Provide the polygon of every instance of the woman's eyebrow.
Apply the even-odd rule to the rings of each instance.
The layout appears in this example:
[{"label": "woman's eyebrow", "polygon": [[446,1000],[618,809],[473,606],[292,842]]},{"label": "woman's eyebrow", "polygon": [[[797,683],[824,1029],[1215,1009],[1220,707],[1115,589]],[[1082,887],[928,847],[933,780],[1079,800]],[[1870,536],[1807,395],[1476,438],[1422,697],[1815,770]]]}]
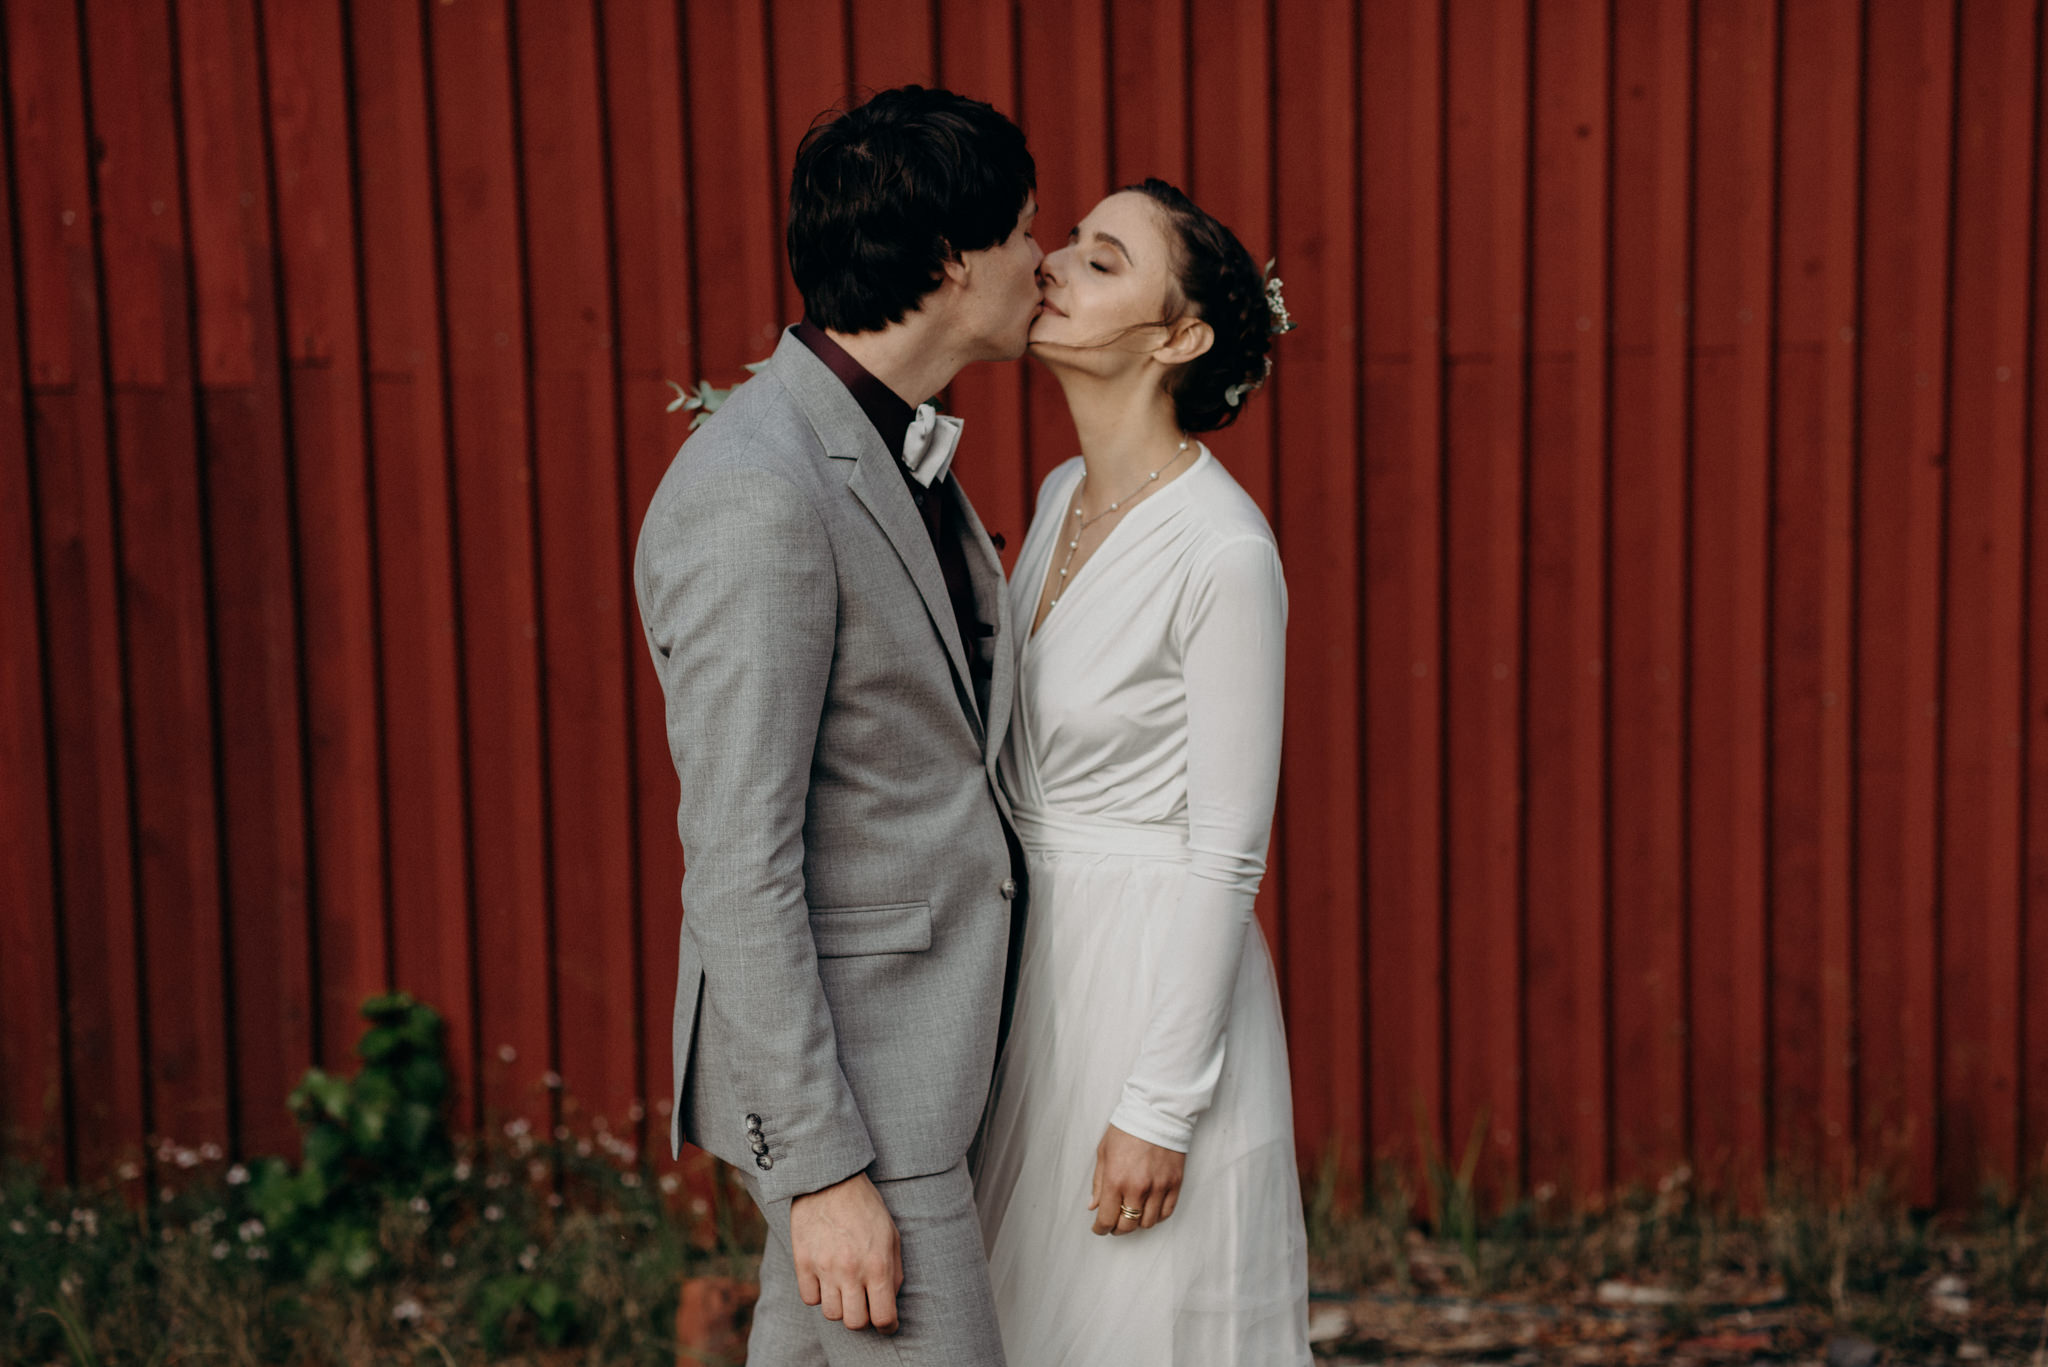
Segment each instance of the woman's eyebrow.
[{"label": "woman's eyebrow", "polygon": [[1098,230],[1095,235],[1096,239],[1108,243],[1117,249],[1125,258],[1127,262],[1135,266],[1135,262],[1127,246],[1118,238],[1108,233]]}]

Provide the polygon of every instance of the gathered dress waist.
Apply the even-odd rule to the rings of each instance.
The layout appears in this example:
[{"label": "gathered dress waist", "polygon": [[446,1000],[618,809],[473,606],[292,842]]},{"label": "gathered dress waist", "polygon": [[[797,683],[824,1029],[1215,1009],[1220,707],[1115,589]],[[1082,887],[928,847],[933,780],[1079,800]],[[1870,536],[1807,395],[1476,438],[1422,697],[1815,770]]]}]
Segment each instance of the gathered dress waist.
[{"label": "gathered dress waist", "polygon": [[1188,829],[1183,822],[1132,822],[1106,816],[1074,813],[1049,808],[1013,805],[1015,831],[1026,849],[1130,856],[1185,862],[1188,857]]}]

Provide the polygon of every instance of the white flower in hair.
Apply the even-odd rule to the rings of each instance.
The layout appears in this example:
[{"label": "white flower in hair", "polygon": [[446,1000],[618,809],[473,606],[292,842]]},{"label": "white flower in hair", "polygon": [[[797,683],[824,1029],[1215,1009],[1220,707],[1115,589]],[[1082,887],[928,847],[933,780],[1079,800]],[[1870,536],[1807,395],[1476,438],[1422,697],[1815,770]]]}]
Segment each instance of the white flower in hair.
[{"label": "white flower in hair", "polygon": [[1264,270],[1266,299],[1272,319],[1271,332],[1277,335],[1293,330],[1296,326],[1286,307],[1282,293],[1282,281],[1272,274],[1277,261],[1276,257],[1268,261]]},{"label": "white flower in hair", "polygon": [[1262,374],[1258,378],[1241,382],[1227,388],[1224,395],[1227,406],[1237,407],[1247,394],[1262,386],[1272,369],[1272,360],[1270,356],[1265,357]]}]

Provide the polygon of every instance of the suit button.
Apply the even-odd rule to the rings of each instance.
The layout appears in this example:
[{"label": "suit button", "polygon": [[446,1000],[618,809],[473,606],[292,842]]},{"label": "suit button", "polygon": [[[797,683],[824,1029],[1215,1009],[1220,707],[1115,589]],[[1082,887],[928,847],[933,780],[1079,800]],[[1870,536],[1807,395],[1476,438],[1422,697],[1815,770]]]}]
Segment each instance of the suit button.
[{"label": "suit button", "polygon": [[756,1154],[763,1154],[767,1152],[768,1147],[764,1139],[757,1134],[751,1137],[751,1147]]},{"label": "suit button", "polygon": [[1015,898],[1017,891],[1017,885],[1014,878],[1005,878],[998,887],[1003,899],[1010,900]]},{"label": "suit button", "polygon": [[763,1119],[757,1114],[750,1113],[745,1116],[745,1122],[748,1129],[752,1130],[760,1128]]},{"label": "suit button", "polygon": [[758,1168],[764,1171],[772,1170],[773,1164],[773,1159],[765,1153],[757,1154],[756,1160],[756,1164]]}]

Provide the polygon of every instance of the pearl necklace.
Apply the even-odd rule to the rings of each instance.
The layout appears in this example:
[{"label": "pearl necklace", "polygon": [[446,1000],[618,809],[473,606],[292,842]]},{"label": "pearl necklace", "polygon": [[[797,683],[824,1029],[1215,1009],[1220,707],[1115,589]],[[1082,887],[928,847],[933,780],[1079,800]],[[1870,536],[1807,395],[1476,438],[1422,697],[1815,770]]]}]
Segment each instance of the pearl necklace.
[{"label": "pearl necklace", "polygon": [[1174,465],[1189,448],[1189,440],[1183,435],[1172,458],[1149,474],[1143,483],[1119,500],[1111,502],[1106,509],[1092,518],[1083,518],[1081,499],[1085,493],[1087,478],[1085,471],[1072,512],[1074,517],[1080,520],[1068,542],[1067,553],[1058,572],[1058,583],[1047,604],[1047,611],[1056,606],[1066,588],[1069,570],[1080,543],[1080,535],[1089,527],[1100,521],[1149,489],[1165,470]]}]

